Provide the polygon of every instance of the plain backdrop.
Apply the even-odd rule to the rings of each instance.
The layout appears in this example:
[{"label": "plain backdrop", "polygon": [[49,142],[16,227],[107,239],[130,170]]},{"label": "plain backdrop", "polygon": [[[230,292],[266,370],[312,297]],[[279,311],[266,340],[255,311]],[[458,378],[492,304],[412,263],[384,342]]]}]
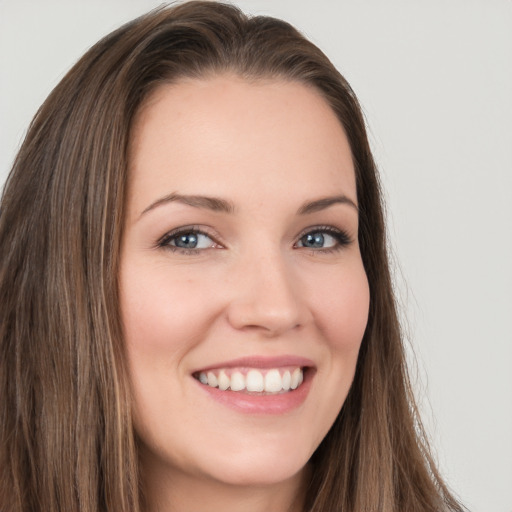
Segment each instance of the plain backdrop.
[{"label": "plain backdrop", "polygon": [[[381,171],[387,205],[396,284],[400,298],[418,396],[439,464],[451,487],[473,512],[512,512],[512,1],[506,0],[241,0],[237,3],[246,11],[282,17],[298,27],[328,54],[357,92],[367,118],[372,145]],[[158,6],[160,2],[148,0],[0,0],[0,185],[4,181],[28,125],[38,106],[72,64],[99,38],[130,19]]]}]

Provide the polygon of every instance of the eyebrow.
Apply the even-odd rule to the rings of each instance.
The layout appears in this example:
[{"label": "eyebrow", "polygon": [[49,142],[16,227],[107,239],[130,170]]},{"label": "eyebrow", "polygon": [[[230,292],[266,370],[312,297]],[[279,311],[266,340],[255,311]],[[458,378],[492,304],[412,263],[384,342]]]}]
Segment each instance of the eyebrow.
[{"label": "eyebrow", "polygon": [[[162,205],[174,202],[179,202],[193,207],[211,210],[212,211],[233,214],[236,210],[234,203],[221,198],[198,195],[185,195],[172,193],[157,200],[144,209],[140,216],[142,216],[148,212]],[[344,195],[326,197],[304,203],[298,210],[298,215],[305,215],[317,212],[326,209],[335,204],[346,204],[358,211],[358,207],[351,199]]]},{"label": "eyebrow", "polygon": [[220,198],[197,195],[183,195],[175,193],[172,193],[157,200],[144,209],[141,216],[154,209],[162,205],[174,202],[179,202],[193,207],[211,210],[217,212],[234,213],[235,209],[233,203]]},{"label": "eyebrow", "polygon": [[309,202],[304,203],[299,209],[298,212],[300,215],[304,215],[314,213],[326,209],[335,204],[345,204],[350,206],[354,208],[357,212],[359,211],[358,207],[355,202],[348,197],[344,195],[340,195],[338,196],[331,196],[322,198]]}]

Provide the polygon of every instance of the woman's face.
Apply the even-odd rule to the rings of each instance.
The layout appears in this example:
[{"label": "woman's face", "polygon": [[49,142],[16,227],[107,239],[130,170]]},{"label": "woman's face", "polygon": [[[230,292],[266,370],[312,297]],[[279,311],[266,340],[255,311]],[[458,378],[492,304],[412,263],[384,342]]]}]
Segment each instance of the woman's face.
[{"label": "woman's face", "polygon": [[262,485],[286,481],[299,474],[335,420],[351,386],[368,313],[369,291],[358,243],[358,215],[354,168],[347,139],[333,111],[316,91],[301,84],[279,81],[247,82],[232,75],[161,86],[141,110],[134,127],[130,156],[130,178],[120,272],[121,307],[134,399],[134,425],[142,445],[144,470],[166,472],[177,483],[181,477],[241,485]]}]

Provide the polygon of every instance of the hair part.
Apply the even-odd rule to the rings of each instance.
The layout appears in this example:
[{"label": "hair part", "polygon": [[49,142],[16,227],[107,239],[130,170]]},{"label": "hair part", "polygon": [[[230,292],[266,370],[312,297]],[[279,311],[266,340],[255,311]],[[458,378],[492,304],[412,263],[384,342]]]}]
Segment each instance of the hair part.
[{"label": "hair part", "polygon": [[313,474],[306,496],[305,512],[428,511],[461,510],[436,470],[423,432],[409,382],[389,270],[380,187],[359,104],[351,88],[324,54],[288,23],[268,17],[248,17],[235,7],[215,2],[196,1],[159,9],[123,26],[93,46],[66,75],[38,111],[16,159],[2,197],[0,223],[0,507],[15,512],[105,512],[109,510],[143,511],[136,442],[131,423],[130,392],[119,312],[118,265],[129,164],[130,132],[135,116],[151,93],[163,84],[232,72],[245,80],[276,79],[299,82],[320,91],[337,116],[347,135],[354,160],[360,217],[359,244],[370,287],[370,311],[353,384],[339,417],[311,459]]}]

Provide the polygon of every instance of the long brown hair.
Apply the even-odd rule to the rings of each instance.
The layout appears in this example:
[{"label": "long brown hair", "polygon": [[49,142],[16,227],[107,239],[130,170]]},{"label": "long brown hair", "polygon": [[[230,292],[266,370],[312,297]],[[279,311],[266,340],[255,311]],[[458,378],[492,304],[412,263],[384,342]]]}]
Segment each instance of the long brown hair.
[{"label": "long brown hair", "polygon": [[287,23],[267,17],[248,17],[235,7],[214,2],[191,2],[152,12],[118,29],[91,48],[63,79],[37,113],[17,157],[3,193],[0,216],[0,509],[15,512],[137,512],[143,510],[136,448],[130,414],[130,392],[123,352],[123,340],[118,308],[118,264],[128,164],[127,158],[132,121],[142,103],[159,84],[229,72],[250,80],[272,78],[295,81],[318,89],[337,115],[347,134],[355,163],[360,219],[359,243],[370,286],[370,314],[359,357],[354,383],[336,422],[311,459],[312,475],[306,497],[305,512],[462,511],[438,474],[427,445],[409,383],[387,259],[385,231],[379,181],[366,136],[364,120],[353,90],[322,52]]}]

